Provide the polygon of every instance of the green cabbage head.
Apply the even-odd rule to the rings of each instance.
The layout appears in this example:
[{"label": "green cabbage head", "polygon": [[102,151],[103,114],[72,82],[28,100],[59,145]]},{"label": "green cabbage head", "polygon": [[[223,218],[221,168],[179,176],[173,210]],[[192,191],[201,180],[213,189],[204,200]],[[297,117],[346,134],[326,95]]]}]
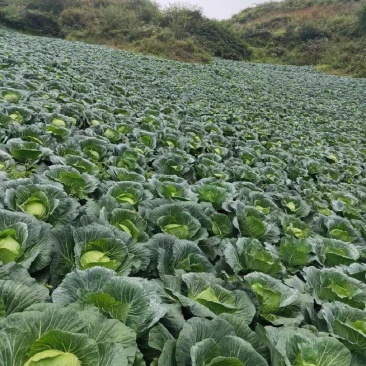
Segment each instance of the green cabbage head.
[{"label": "green cabbage head", "polygon": [[111,260],[110,257],[102,252],[93,250],[95,251],[89,251],[82,255],[80,259],[80,264],[83,270],[84,269],[90,268],[97,265],[105,267],[111,269],[116,270],[121,264],[121,262],[115,260]]},{"label": "green cabbage head", "polygon": [[62,366],[66,365],[71,366],[80,366],[82,365],[78,358],[74,354],[62,352],[62,351],[52,349],[44,351],[37,353],[28,360],[23,366]]}]

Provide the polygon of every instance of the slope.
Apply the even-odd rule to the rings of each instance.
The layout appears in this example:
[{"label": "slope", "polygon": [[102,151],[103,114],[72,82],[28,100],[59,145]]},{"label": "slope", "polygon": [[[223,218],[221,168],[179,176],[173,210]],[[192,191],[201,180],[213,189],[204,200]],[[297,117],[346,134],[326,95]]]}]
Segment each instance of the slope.
[{"label": "slope", "polygon": [[229,22],[235,31],[252,47],[254,60],[261,62],[303,65],[316,65],[319,70],[362,77],[366,77],[366,3],[358,0],[287,0],[278,3],[272,2],[247,9],[236,15]]},{"label": "slope", "polygon": [[155,2],[147,0],[6,0],[0,3],[0,23],[13,28],[33,34],[61,37],[71,40],[78,40],[93,43],[105,44],[119,48],[146,53],[183,61],[204,62],[210,62],[213,57],[221,57],[226,59],[241,60],[248,59],[250,54],[244,42],[225,23],[205,18],[200,9],[183,6],[172,6],[163,12]]}]

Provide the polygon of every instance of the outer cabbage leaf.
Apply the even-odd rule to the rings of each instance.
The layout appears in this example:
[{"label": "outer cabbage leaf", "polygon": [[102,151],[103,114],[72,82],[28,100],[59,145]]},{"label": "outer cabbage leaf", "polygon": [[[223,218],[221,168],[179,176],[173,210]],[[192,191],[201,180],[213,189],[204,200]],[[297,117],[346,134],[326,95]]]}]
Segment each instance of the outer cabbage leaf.
[{"label": "outer cabbage leaf", "polygon": [[344,272],[349,276],[354,278],[362,282],[366,283],[366,264],[364,263],[352,263],[352,264],[346,267],[344,266],[341,267]]},{"label": "outer cabbage leaf", "polygon": [[233,314],[239,319],[245,319],[249,325],[255,314],[255,308],[247,294],[243,291],[238,290],[230,291],[221,286],[213,275],[207,275],[190,273],[182,276],[183,282],[186,284],[188,291],[187,297],[177,293],[175,293],[184,307],[188,307],[193,314],[197,316],[214,318],[214,317],[225,313],[229,314]]},{"label": "outer cabbage leaf", "polygon": [[266,327],[261,331],[263,339],[271,350],[272,366],[349,366],[351,361],[351,352],[337,340],[326,335],[315,334],[308,330],[301,328],[296,328],[288,327],[280,328]]},{"label": "outer cabbage leaf", "polygon": [[264,358],[268,361],[270,361],[270,356],[269,351],[267,347],[263,342],[258,333],[250,328],[248,323],[245,318],[238,318],[235,314],[231,314],[223,313],[219,317],[223,319],[233,326],[237,337],[241,338],[250,343],[257,352]]},{"label": "outer cabbage leaf", "polygon": [[285,285],[281,281],[263,273],[255,272],[249,274],[244,277],[251,287],[251,288],[255,295],[258,302],[259,314],[265,319],[275,325],[299,325],[303,319],[302,310],[302,300],[299,292],[296,290]]},{"label": "outer cabbage leaf", "polygon": [[287,266],[287,270],[296,269],[296,268],[305,266],[310,263],[314,259],[311,254],[313,251],[313,244],[311,239],[297,239],[289,236],[282,239],[280,245],[279,250],[279,254],[281,259]]},{"label": "outer cabbage leaf", "polygon": [[37,220],[30,215],[3,210],[0,210],[0,260],[5,263],[15,261],[21,264],[31,272],[35,272],[44,268],[50,264],[54,245],[54,241],[50,233],[49,225]]},{"label": "outer cabbage leaf", "polygon": [[225,246],[224,253],[227,264],[232,268],[235,273],[240,274],[244,274],[251,272],[258,271],[273,275],[279,274],[284,270],[279,260],[278,254],[276,252],[275,248],[268,245],[261,244],[257,239],[247,238],[239,238],[235,245],[228,243]]},{"label": "outer cabbage leaf", "polygon": [[177,341],[176,348],[176,366],[186,366],[195,365],[199,366],[208,365],[256,365],[267,366],[267,362],[256,352],[248,342],[236,337],[232,326],[223,320],[218,318],[210,321],[205,319],[192,318],[186,323]]},{"label": "outer cabbage leaf", "polygon": [[358,309],[356,309],[342,303],[336,301],[335,303],[323,304],[322,309],[318,316],[324,319],[327,323],[329,331],[332,335],[342,340],[345,345],[351,350],[362,352],[366,349],[366,312]]},{"label": "outer cabbage leaf", "polygon": [[74,168],[70,167],[57,165],[53,165],[45,174],[51,179],[61,183],[64,186],[65,192],[76,198],[86,198],[88,194],[94,192],[100,182],[94,177],[90,175],[85,173],[81,173]]},{"label": "outer cabbage leaf", "polygon": [[241,203],[237,203],[236,210],[237,215],[234,221],[234,225],[240,232],[242,237],[246,237],[255,238],[261,241],[273,242],[277,242],[279,237],[279,231],[277,227],[273,224],[268,223],[266,220],[266,216],[260,211],[253,207],[245,206]]},{"label": "outer cabbage leaf", "polygon": [[59,287],[53,292],[52,297],[54,303],[63,304],[68,304],[76,301],[80,301],[87,304],[93,304],[102,312],[113,318],[120,320],[139,333],[142,333],[154,325],[165,314],[166,310],[161,304],[161,300],[155,291],[154,287],[150,285],[149,281],[140,278],[118,277],[113,271],[100,267],[94,267],[84,271],[77,270],[67,275]]},{"label": "outer cabbage leaf", "polygon": [[307,285],[310,290],[310,292],[319,303],[326,302],[339,301],[347,304],[355,308],[364,309],[366,305],[366,285],[356,279],[352,278],[341,272],[334,269],[323,269],[319,270],[314,267],[309,267],[304,270],[306,274]]},{"label": "outer cabbage leaf", "polygon": [[78,214],[78,203],[64,192],[60,189],[50,185],[41,185],[40,184],[24,186],[20,185],[15,188],[6,190],[4,201],[6,207],[11,210],[16,211],[20,211],[32,215],[38,219],[54,225],[62,225],[73,220]]},{"label": "outer cabbage leaf", "polygon": [[188,272],[206,272],[213,273],[215,272],[214,267],[206,257],[196,243],[184,240],[180,240],[173,236],[165,234],[156,234],[145,244],[150,251],[150,260],[149,271],[156,273],[156,269],[161,278],[170,275],[178,276]]},{"label": "outer cabbage leaf", "polygon": [[238,337],[228,336],[225,337],[218,343],[211,339],[206,339],[194,345],[190,350],[192,361],[192,365],[198,366],[202,366],[206,365],[211,366],[230,366],[228,365],[237,366],[253,365],[268,366],[267,362],[255,351],[249,343]]},{"label": "outer cabbage leaf", "polygon": [[85,269],[95,266],[100,266],[114,270],[120,274],[127,274],[129,273],[134,262],[134,255],[130,254],[128,246],[114,234],[113,230],[107,227],[97,224],[95,224],[73,230],[73,234],[75,245],[75,258],[76,268]]},{"label": "outer cabbage leaf", "polygon": [[30,277],[26,269],[15,263],[11,263],[0,267],[0,312],[2,316],[8,316],[13,313],[21,312],[32,304],[49,301],[50,300],[49,293],[47,288],[38,284],[34,279]]},{"label": "outer cabbage leaf", "polygon": [[342,264],[346,265],[355,262],[359,259],[360,255],[356,247],[350,243],[347,243],[339,240],[333,239],[325,239],[321,240],[318,240],[315,251],[321,263],[326,266],[331,267]]}]

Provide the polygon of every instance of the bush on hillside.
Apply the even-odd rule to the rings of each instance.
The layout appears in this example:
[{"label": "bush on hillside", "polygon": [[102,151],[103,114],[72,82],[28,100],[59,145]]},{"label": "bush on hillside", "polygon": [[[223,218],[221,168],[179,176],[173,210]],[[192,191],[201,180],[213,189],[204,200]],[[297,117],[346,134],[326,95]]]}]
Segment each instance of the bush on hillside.
[{"label": "bush on hillside", "polygon": [[205,19],[197,28],[192,35],[196,37],[204,47],[210,51],[214,56],[224,58],[224,59],[239,60],[249,59],[251,56],[251,52],[238,34],[236,34],[227,24],[213,20]]},{"label": "bush on hillside", "polygon": [[360,13],[359,21],[361,33],[366,34],[366,2],[365,2],[362,7]]},{"label": "bush on hillside", "polygon": [[24,15],[24,22],[28,31],[34,31],[39,34],[46,34],[54,36],[58,36],[61,35],[61,29],[58,23],[58,19],[54,15],[50,13],[46,13],[39,10],[34,9],[28,9]]},{"label": "bush on hillside", "polygon": [[0,7],[0,22],[10,27],[22,29],[24,7],[20,7],[13,4],[9,4],[9,5],[2,7]]},{"label": "bush on hillside", "polygon": [[212,59],[211,55],[202,48],[197,43],[192,37],[184,40],[178,40],[173,37],[170,38],[162,35],[157,35],[149,38],[145,38],[134,43],[132,49],[145,54],[160,55],[160,56],[179,61],[187,62],[206,63],[210,63]]},{"label": "bush on hillside", "polygon": [[201,10],[197,8],[189,8],[175,5],[168,8],[163,15],[165,15],[161,22],[161,26],[168,27],[174,34],[176,38],[181,39],[188,37],[194,37],[198,43],[214,56],[226,59],[238,60],[249,59],[252,54],[246,45],[237,33],[233,31],[229,25],[221,22],[204,17]]},{"label": "bush on hillside", "polygon": [[26,5],[28,9],[35,9],[41,12],[43,12],[55,14],[60,14],[63,10],[71,5],[73,1],[71,0],[24,0],[20,2]]},{"label": "bush on hillside", "polygon": [[58,19],[51,13],[45,12],[35,9],[28,8],[24,6],[20,6],[15,4],[10,4],[0,9],[0,22],[10,27],[25,31],[30,32],[37,34],[44,34],[54,36],[61,36],[61,31],[60,27],[58,23]]},{"label": "bush on hillside", "polygon": [[320,39],[329,38],[329,34],[318,28],[308,24],[303,24],[300,28],[298,32],[298,38],[302,41],[306,42],[311,41],[316,39]]}]

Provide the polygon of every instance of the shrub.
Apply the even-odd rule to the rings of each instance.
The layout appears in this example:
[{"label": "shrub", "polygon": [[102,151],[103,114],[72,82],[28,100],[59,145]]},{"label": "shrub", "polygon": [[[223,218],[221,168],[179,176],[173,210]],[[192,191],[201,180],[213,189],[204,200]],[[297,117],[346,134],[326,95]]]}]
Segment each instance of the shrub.
[{"label": "shrub", "polygon": [[76,30],[77,31],[89,28],[91,23],[95,20],[95,15],[91,9],[77,8],[68,8],[63,11],[60,15],[59,20],[62,28],[66,34],[72,32]]},{"label": "shrub", "polygon": [[362,7],[360,11],[359,21],[361,33],[366,34],[366,2],[365,2]]},{"label": "shrub", "polygon": [[50,35],[55,36],[61,35],[61,30],[58,24],[57,17],[50,13],[43,12],[39,10],[35,9],[29,9],[24,6],[20,6],[16,4],[12,4],[0,9],[0,21],[6,25],[11,27],[25,31],[33,32],[37,34],[46,34]]},{"label": "shrub", "polygon": [[227,24],[218,21],[207,19],[203,19],[203,21],[196,26],[192,35],[198,39],[201,45],[211,52],[214,56],[226,59],[237,60],[250,59],[251,55],[251,52],[242,40],[239,35],[234,32]]},{"label": "shrub", "polygon": [[61,35],[61,30],[57,19],[54,15],[50,13],[46,13],[39,10],[34,10],[30,9],[25,12],[24,17],[24,23],[27,30],[35,32],[41,34],[46,34],[56,36]]},{"label": "shrub", "polygon": [[185,62],[189,62],[210,63],[212,60],[212,56],[204,50],[191,38],[183,40],[178,40],[171,36],[168,31],[163,33],[163,34],[143,39],[134,43],[134,50],[140,52],[147,54],[157,55],[171,59]]},{"label": "shrub", "polygon": [[4,24],[11,27],[21,28],[22,23],[23,25],[24,18],[23,20],[24,7],[20,7],[13,4],[11,4],[4,7],[0,7],[0,21]]},{"label": "shrub", "polygon": [[311,25],[305,24],[303,25],[302,25],[298,32],[298,37],[300,40],[305,42],[317,39],[328,38],[329,38],[329,35],[325,32]]}]

